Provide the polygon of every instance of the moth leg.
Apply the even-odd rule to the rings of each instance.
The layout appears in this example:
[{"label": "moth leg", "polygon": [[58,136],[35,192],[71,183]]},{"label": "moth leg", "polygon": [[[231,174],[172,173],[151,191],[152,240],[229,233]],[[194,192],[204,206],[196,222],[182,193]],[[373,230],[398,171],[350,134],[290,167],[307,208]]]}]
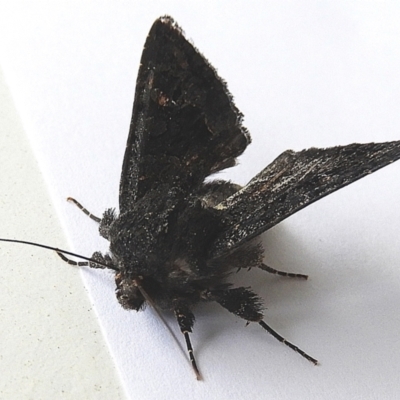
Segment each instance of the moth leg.
[{"label": "moth leg", "polygon": [[274,330],[262,320],[258,322],[261,326],[262,327],[275,338],[282,343],[289,347],[315,365],[318,365],[318,360],[310,356],[298,347],[290,342],[288,341]]},{"label": "moth leg", "polygon": [[68,201],[73,203],[90,218],[98,223],[100,223],[101,219],[91,213],[76,200],[74,198],[70,197],[68,197],[67,200]]},{"label": "moth leg", "polygon": [[89,264],[90,263],[86,261],[84,262],[77,262],[66,257],[63,253],[57,252],[56,252],[57,254],[62,260],[70,265],[77,266],[88,266]]},{"label": "moth leg", "polygon": [[208,298],[217,302],[223,307],[234,314],[250,322],[256,322],[269,333],[278,340],[292,349],[312,363],[317,365],[318,361],[284,338],[263,321],[263,314],[261,313],[262,305],[261,299],[252,291],[246,288],[240,287],[241,288],[215,290],[208,292]]},{"label": "moth leg", "polygon": [[263,270],[272,274],[293,278],[301,278],[306,280],[308,279],[308,275],[301,274],[295,273],[291,273],[274,269],[275,268],[270,267],[263,263],[257,266]]},{"label": "moth leg", "polygon": [[192,333],[192,329],[194,322],[195,318],[192,312],[185,306],[175,308],[174,312],[181,331],[184,336],[190,361],[197,378],[198,380],[202,379],[200,373],[196,363],[192,346],[189,335],[189,333]]},{"label": "moth leg", "polygon": [[111,257],[107,254],[103,255],[99,252],[94,252],[91,258],[96,261],[92,261],[78,262],[66,257],[63,253],[57,251],[58,256],[64,261],[70,265],[79,266],[88,266],[91,268],[103,269],[108,268],[115,270],[119,270],[113,265]]}]

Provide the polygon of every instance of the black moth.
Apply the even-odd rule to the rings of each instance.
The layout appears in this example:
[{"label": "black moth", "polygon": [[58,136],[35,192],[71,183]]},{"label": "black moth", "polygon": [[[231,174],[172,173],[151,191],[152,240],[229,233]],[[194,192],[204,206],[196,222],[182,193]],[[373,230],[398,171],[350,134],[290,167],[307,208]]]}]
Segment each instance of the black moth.
[{"label": "black moth", "polygon": [[231,272],[239,269],[256,267],[277,275],[304,278],[308,276],[277,271],[263,263],[263,249],[257,237],[289,216],[317,200],[383,167],[400,158],[400,141],[382,143],[354,144],[324,149],[312,148],[298,152],[285,151],[244,187],[222,180],[205,183],[205,178],[235,164],[235,158],[241,154],[250,142],[250,136],[242,124],[242,115],[235,106],[226,86],[209,63],[187,40],[172,18],[165,16],[155,21],[146,40],[138,76],[130,130],[122,169],[119,197],[119,216],[114,209],[107,209],[101,219],[92,215],[75,200],[70,199],[99,224],[100,235],[110,241],[110,252],[104,255],[96,251],[88,263],[68,260],[60,251],[59,256],[71,264],[88,265],[93,268],[107,268],[115,271],[116,295],[122,307],[139,311],[147,302],[159,309],[173,311],[184,336],[194,372],[200,378],[189,336],[195,320],[192,308],[201,301],[215,301],[227,310],[249,322],[255,322],[276,338],[316,365],[316,360],[282,337],[263,321],[262,301],[250,288],[235,288],[225,280]]}]

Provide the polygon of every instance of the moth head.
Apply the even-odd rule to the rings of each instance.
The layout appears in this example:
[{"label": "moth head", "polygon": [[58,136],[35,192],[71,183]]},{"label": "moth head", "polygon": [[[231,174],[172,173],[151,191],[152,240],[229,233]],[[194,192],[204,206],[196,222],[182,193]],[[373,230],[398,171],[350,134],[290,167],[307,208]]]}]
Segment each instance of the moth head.
[{"label": "moth head", "polygon": [[145,300],[138,286],[139,279],[131,277],[126,274],[120,271],[115,277],[117,287],[116,291],[116,295],[119,302],[123,308],[131,310],[132,309],[138,311],[144,306]]}]

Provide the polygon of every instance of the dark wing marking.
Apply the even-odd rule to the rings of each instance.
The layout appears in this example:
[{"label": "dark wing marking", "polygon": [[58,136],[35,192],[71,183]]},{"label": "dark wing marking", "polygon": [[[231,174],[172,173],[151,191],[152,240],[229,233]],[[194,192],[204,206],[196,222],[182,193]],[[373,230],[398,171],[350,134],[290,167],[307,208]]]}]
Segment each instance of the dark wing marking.
[{"label": "dark wing marking", "polygon": [[211,257],[218,257],[225,254],[277,224],[284,219],[321,198],[381,168],[400,158],[400,141],[383,143],[353,144],[323,149],[312,148],[298,152],[288,151],[283,153],[239,191],[215,207],[222,213],[225,225],[225,229],[215,242],[211,252]]},{"label": "dark wing marking", "polygon": [[140,198],[149,190],[163,183],[189,191],[201,184],[207,175],[235,164],[235,158],[242,153],[250,141],[247,131],[241,126],[242,115],[236,108],[224,82],[219,78],[215,70],[199,52],[185,39],[181,30],[170,17],[164,17],[157,20],[152,27],[146,41],[141,60],[138,76],[130,130],[123,165],[120,186],[120,209],[121,213],[130,209],[135,201]]}]

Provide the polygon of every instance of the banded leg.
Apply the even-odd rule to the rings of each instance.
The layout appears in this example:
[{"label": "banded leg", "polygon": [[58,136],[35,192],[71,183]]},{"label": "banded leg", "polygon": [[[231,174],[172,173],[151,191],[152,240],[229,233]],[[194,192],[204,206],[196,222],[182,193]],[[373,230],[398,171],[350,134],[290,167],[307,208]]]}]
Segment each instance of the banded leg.
[{"label": "banded leg", "polygon": [[90,218],[98,223],[100,223],[101,219],[91,213],[76,200],[74,198],[70,197],[68,197],[67,200],[68,201],[73,203]]},{"label": "banded leg", "polygon": [[318,365],[318,360],[310,356],[298,347],[285,339],[285,338],[280,335],[262,320],[258,322],[261,326],[262,327],[275,338],[279,341],[287,346],[296,352],[315,365]]},{"label": "banded leg", "polygon": [[89,262],[87,261],[83,262],[78,262],[70,259],[66,257],[63,253],[57,252],[56,252],[59,257],[65,262],[70,265],[77,266],[89,266]]},{"label": "banded leg", "polygon": [[227,310],[249,322],[258,322],[265,330],[282,343],[286,345],[317,366],[318,361],[284,338],[275,331],[263,321],[262,306],[261,300],[257,295],[247,288],[240,287],[240,288],[216,290],[208,293],[208,299],[216,301]]},{"label": "banded leg", "polygon": [[99,252],[95,252],[91,257],[93,261],[78,262],[68,258],[62,253],[57,251],[58,256],[64,261],[70,265],[77,266],[89,266],[90,268],[103,269],[108,268],[116,271],[120,270],[113,264],[111,257],[107,254],[103,255]]},{"label": "banded leg", "polygon": [[270,267],[263,263],[258,266],[258,267],[263,270],[269,273],[292,278],[299,278],[307,280],[308,279],[308,275],[301,274],[295,273],[291,273],[274,269],[275,268]]},{"label": "banded leg", "polygon": [[193,369],[195,373],[198,380],[201,380],[201,375],[197,366],[192,346],[189,335],[191,333],[195,318],[192,312],[188,308],[184,307],[177,307],[174,311],[176,318],[186,342],[187,350],[189,354],[189,358]]}]

